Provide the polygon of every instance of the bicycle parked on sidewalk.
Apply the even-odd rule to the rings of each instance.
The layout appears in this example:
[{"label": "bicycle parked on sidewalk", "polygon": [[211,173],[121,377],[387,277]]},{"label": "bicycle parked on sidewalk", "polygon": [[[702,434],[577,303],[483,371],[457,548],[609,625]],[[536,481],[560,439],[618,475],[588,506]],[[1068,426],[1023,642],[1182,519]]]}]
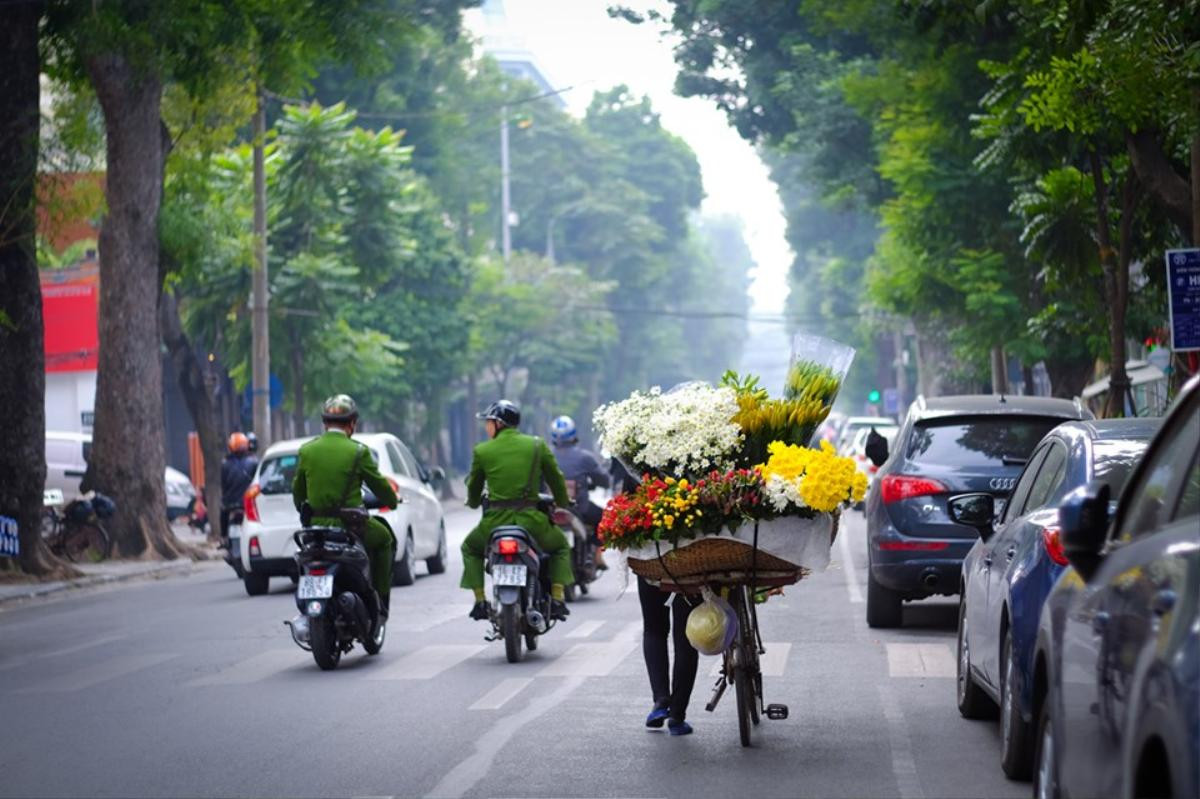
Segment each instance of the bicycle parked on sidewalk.
[{"label": "bicycle parked on sidewalk", "polygon": [[45,491],[43,516],[41,522],[41,536],[53,553],[78,563],[93,563],[106,559],[111,554],[111,537],[103,524],[103,520],[110,518],[116,511],[115,501],[102,494],[95,493],[89,498],[80,498],[67,503],[60,511],[58,506],[63,504],[63,493],[58,490]]}]

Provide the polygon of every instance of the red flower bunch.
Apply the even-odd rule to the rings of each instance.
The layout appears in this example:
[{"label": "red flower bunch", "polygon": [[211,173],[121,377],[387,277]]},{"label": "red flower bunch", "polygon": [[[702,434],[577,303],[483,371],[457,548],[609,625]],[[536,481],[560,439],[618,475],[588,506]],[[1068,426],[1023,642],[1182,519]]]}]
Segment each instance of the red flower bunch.
[{"label": "red flower bunch", "polygon": [[736,523],[743,519],[760,517],[764,509],[765,500],[763,492],[764,482],[759,468],[749,469],[744,468],[723,472],[713,471],[697,482],[701,506],[708,512],[706,516],[724,524],[731,522]]},{"label": "red flower bunch", "polygon": [[621,548],[639,545],[652,538],[655,523],[653,511],[653,503],[668,487],[662,479],[645,475],[641,484],[633,492],[614,496],[607,504],[597,529],[598,536],[606,545]]}]

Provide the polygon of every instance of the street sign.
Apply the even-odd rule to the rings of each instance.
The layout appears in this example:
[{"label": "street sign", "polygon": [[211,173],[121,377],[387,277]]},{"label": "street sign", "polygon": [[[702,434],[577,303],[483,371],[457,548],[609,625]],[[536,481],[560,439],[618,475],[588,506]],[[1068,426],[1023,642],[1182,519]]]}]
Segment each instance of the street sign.
[{"label": "street sign", "polygon": [[0,556],[18,557],[20,552],[17,520],[13,518],[5,516],[0,516]]},{"label": "street sign", "polygon": [[1171,336],[1171,350],[1182,351],[1200,350],[1200,248],[1167,250],[1166,257]]},{"label": "street sign", "polygon": [[898,388],[885,388],[883,392],[883,407],[884,413],[894,416],[898,414],[900,410],[900,397]]}]

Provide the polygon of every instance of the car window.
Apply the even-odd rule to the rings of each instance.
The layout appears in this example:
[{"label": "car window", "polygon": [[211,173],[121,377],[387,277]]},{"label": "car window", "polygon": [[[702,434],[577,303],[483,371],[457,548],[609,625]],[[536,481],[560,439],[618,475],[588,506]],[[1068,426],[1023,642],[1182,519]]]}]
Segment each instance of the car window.
[{"label": "car window", "polygon": [[1136,440],[1105,440],[1093,442],[1093,479],[1101,481],[1110,487],[1112,497],[1118,497],[1134,468],[1144,453],[1149,442]]},{"label": "car window", "polygon": [[917,423],[908,441],[905,456],[910,462],[941,466],[977,465],[982,466],[999,466],[1025,463],[1043,437],[1064,420],[1056,418],[1021,416],[994,416],[935,418]]},{"label": "car window", "polygon": [[1023,514],[1026,500],[1038,474],[1041,464],[1044,462],[1049,446],[1037,450],[1032,457],[1017,482],[1010,496],[1006,506],[1003,521],[1007,522]]},{"label": "car window", "polygon": [[267,495],[290,494],[298,462],[298,454],[287,454],[265,459],[261,465],[258,480],[261,493]]},{"label": "car window", "polygon": [[1174,520],[1186,519],[1195,516],[1200,516],[1200,451],[1198,451],[1182,487],[1180,498],[1172,518]]},{"label": "car window", "polygon": [[409,472],[414,478],[423,480],[423,472],[416,459],[406,445],[401,442],[398,446],[401,453],[404,458],[406,466]]},{"label": "car window", "polygon": [[388,440],[386,446],[393,471],[400,475],[409,476],[401,453],[395,442]]},{"label": "car window", "polygon": [[1156,446],[1147,453],[1138,476],[1138,481],[1122,499],[1123,510],[1113,534],[1117,541],[1126,542],[1154,532],[1167,521],[1176,497],[1170,493],[1185,470],[1192,466],[1198,446],[1197,413],[1193,412],[1179,420],[1156,439]]},{"label": "car window", "polygon": [[1067,471],[1067,450],[1061,443],[1055,442],[1048,449],[1045,459],[1031,488],[1023,513],[1029,512],[1052,505],[1060,498]]}]

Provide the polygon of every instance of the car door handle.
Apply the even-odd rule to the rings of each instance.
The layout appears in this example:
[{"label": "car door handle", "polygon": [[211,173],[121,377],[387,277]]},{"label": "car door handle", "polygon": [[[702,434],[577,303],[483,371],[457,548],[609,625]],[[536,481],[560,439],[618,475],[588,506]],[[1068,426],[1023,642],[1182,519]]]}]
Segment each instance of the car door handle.
[{"label": "car door handle", "polygon": [[1177,599],[1177,595],[1173,590],[1167,589],[1163,589],[1155,594],[1152,604],[1152,610],[1155,615],[1161,616],[1171,611],[1175,606]]},{"label": "car door handle", "polygon": [[991,566],[993,562],[991,555],[990,554],[983,557],[982,560],[983,564],[987,567]]},{"label": "car door handle", "polygon": [[1110,619],[1110,613],[1102,611],[1096,613],[1092,621],[1092,628],[1094,633],[1098,635],[1103,635],[1108,626]]}]

